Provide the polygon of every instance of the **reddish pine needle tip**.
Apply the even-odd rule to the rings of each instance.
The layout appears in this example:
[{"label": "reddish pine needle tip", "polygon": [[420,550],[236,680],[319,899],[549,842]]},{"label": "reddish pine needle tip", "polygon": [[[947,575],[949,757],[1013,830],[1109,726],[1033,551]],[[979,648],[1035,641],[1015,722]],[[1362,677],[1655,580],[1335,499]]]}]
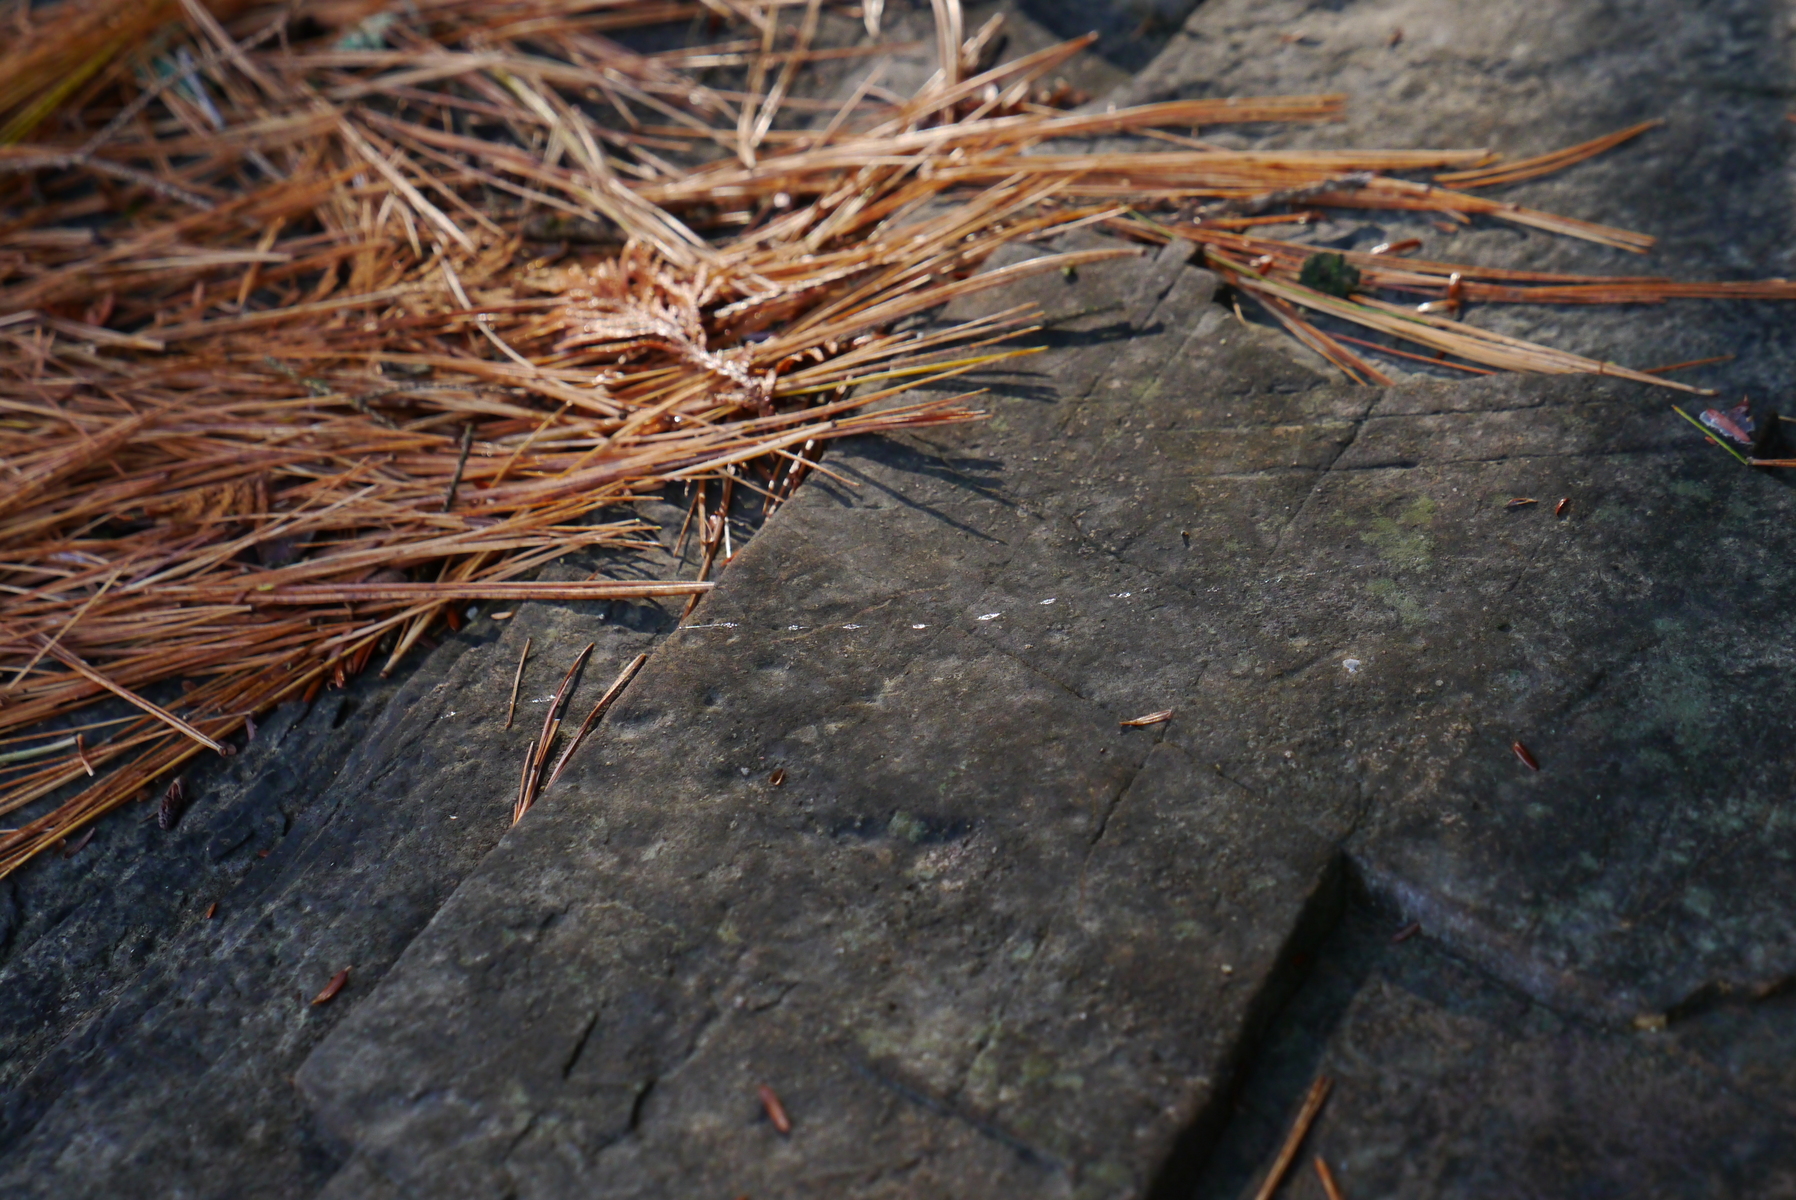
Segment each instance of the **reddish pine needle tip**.
[{"label": "reddish pine needle tip", "polygon": [[792,1124],[780,1099],[770,1086],[761,1083],[757,1089],[765,1114],[778,1133],[788,1136],[792,1129]]},{"label": "reddish pine needle tip", "polygon": [[1320,1154],[1314,1157],[1314,1167],[1328,1200],[1344,1200],[1343,1194],[1330,1168],[1325,1160]]},{"label": "reddish pine needle tip", "polygon": [[1327,1098],[1332,1087],[1332,1081],[1326,1076],[1318,1076],[1313,1082],[1279,1152],[1253,1200],[1272,1200],[1297,1156],[1303,1142]]},{"label": "reddish pine needle tip", "polygon": [[319,1006],[327,1003],[334,999],[343,989],[349,980],[350,968],[346,967],[338,972],[310,1002],[310,1006]]}]

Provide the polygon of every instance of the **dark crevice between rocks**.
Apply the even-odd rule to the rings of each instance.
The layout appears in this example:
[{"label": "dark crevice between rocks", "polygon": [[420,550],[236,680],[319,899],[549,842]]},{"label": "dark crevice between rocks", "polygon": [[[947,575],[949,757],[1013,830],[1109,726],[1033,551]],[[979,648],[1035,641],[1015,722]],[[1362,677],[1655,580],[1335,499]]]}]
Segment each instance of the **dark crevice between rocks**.
[{"label": "dark crevice between rocks", "polygon": [[650,1076],[641,1083],[633,1100],[628,1122],[627,1131],[633,1135],[641,1128],[648,1100],[658,1081],[658,1077]]},{"label": "dark crevice between rocks", "polygon": [[[1229,1089],[1208,1116],[1213,1123],[1201,1159],[1177,1179],[1163,1178],[1151,1200],[1236,1200],[1249,1194],[1280,1149],[1291,1120],[1322,1065],[1333,1036],[1383,956],[1404,946],[1391,940],[1400,923],[1397,912],[1371,897],[1344,854],[1339,861],[1338,895],[1331,925],[1309,946],[1309,953],[1290,970],[1295,979],[1277,998],[1277,1011],[1266,1023],[1250,1055],[1244,1055]],[[1309,1171],[1308,1156],[1300,1155],[1290,1174]],[[1286,1185],[1290,1194],[1307,1194],[1301,1182]]]},{"label": "dark crevice between rocks", "polygon": [[1707,1043],[1757,1036],[1763,1050],[1787,1044],[1793,978],[1770,979],[1753,988],[1708,984],[1660,1016],[1660,1024],[1622,1028],[1540,998],[1443,939],[1342,856],[1337,920],[1288,973],[1296,982],[1274,998],[1272,1019],[1243,1050],[1227,1089],[1187,1136],[1189,1161],[1169,1163],[1151,1196],[1155,1200],[1240,1200],[1255,1193],[1285,1141],[1312,1081],[1326,1073],[1336,1084],[1277,1195],[1319,1195],[1311,1159],[1324,1157],[1348,1195],[1764,1195],[1788,1178],[1793,1156],[1782,1126],[1790,1111],[1786,1094],[1730,1064]]},{"label": "dark crevice between rocks", "polygon": [[1325,945],[1330,942],[1353,900],[1349,894],[1361,892],[1345,853],[1337,853],[1326,865],[1287,938],[1262,989],[1248,1007],[1241,1034],[1209,1102],[1195,1113],[1150,1183],[1144,1200],[1190,1200],[1208,1175],[1211,1164],[1232,1148],[1231,1128],[1246,1089],[1262,1074],[1262,1051],[1269,1043],[1269,1036],[1297,998],[1304,993]]}]

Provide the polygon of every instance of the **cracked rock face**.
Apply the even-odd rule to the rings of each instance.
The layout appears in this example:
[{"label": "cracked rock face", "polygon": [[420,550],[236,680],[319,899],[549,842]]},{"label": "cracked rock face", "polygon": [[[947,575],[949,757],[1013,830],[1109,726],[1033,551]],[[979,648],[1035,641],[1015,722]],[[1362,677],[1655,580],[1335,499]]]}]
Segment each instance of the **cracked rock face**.
[{"label": "cracked rock face", "polygon": [[[1033,301],[1054,318],[1043,352],[995,383],[985,424],[839,448],[829,464],[858,487],[817,477],[774,518],[680,633],[666,614],[527,605],[503,634],[445,645],[411,683],[269,726],[271,758],[241,755],[154,857],[109,831],[56,871],[58,910],[33,878],[0,894],[9,1006],[0,1186],[8,1195],[1090,1197],[1239,1196],[1270,1156],[1313,1073],[1340,1081],[1313,1138],[1351,1196],[1784,1195],[1796,1188],[1796,932],[1789,738],[1791,493],[1778,477],[1741,472],[1668,414],[1664,396],[1599,380],[1518,378],[1345,387],[1218,302],[1215,280],[1177,251],[1030,280],[963,315]],[[1627,151],[1505,197],[1668,235],[1659,267],[1682,277],[1788,273],[1788,5],[1253,4],[1208,0],[1118,101],[1210,92],[1353,91],[1349,125],[1270,134],[1273,145],[1491,143],[1532,154],[1665,112],[1674,124]],[[1796,335],[1773,307],[1476,313],[1504,330],[1641,365],[1739,351],[1712,379],[1736,389],[1783,385]],[[498,728],[523,637],[562,659],[597,639],[591,682],[658,640],[653,659],[561,781],[514,831],[504,828],[525,734]],[[1447,234],[1385,216],[1308,231],[1329,246],[1418,233],[1435,257],[1622,273],[1638,260],[1493,225]],[[302,1003],[346,964],[351,983],[328,1007]],[[767,1116],[765,1085],[792,1120],[786,1135]]]},{"label": "cracked rock face", "polygon": [[[655,1194],[717,1190],[843,1195],[1138,1195],[1179,1175],[1218,1126],[1245,1055],[1341,905],[1343,865],[1498,982],[1528,992],[1594,1038],[1722,978],[1747,983],[1788,973],[1789,835],[1775,817],[1791,762],[1761,752],[1763,724],[1711,718],[1697,679],[1725,673],[1740,711],[1786,711],[1789,679],[1684,630],[1699,609],[1772,619],[1789,555],[1770,533],[1752,555],[1714,556],[1712,531],[1669,498],[1752,507],[1767,529],[1791,501],[1775,482],[1726,469],[1629,391],[1591,380],[1505,379],[1372,390],[1337,386],[1281,358],[1212,299],[1216,282],[1176,252],[1081,272],[1075,295],[1112,306],[1056,330],[1046,368],[1019,376],[983,426],[849,449],[831,462],[859,487],[817,482],[761,536],[615,711],[608,740],[480,867],[382,985],[308,1060],[299,1082],[324,1123],[394,1186],[443,1194]],[[781,1139],[758,1114],[760,1083],[779,1092],[798,1127]],[[1049,313],[1068,309],[1074,285],[1052,276],[1029,293]],[[1575,507],[1506,508],[1511,495],[1564,495]],[[1170,706],[1172,721],[1140,730],[1118,722]],[[1735,839],[1704,859],[1688,847],[1702,837]],[[1725,1080],[1738,1066],[1710,1053],[1705,1068]],[[1540,772],[1517,761],[1514,740],[1532,746]],[[1657,903],[1669,886],[1707,901]]]}]

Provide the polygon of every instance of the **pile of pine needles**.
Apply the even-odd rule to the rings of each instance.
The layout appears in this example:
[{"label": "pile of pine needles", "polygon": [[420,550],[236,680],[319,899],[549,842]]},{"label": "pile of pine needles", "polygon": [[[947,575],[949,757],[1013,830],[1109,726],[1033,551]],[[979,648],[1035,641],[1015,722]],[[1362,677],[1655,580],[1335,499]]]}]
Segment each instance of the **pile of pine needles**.
[{"label": "pile of pine needles", "polygon": [[[1061,111],[1048,84],[1090,38],[984,69],[995,26],[966,35],[957,0],[934,0],[938,72],[908,97],[879,88],[877,71],[835,102],[802,96],[806,64],[879,53],[880,5],[795,0],[413,0],[390,11],[362,0],[66,0],[38,19],[0,69],[0,671],[0,814],[45,809],[0,837],[0,876],[131,798],[153,795],[197,753],[231,753],[261,713],[377,665],[384,673],[469,602],[694,596],[709,587],[733,494],[779,504],[837,436],[975,419],[967,396],[882,406],[890,397],[1022,354],[1000,344],[1034,326],[1026,308],[943,328],[926,319],[952,298],[1022,276],[1140,252],[1125,242],[979,272],[998,246],[1084,227],[1140,242],[1191,241],[1208,263],[1357,380],[1386,376],[1299,311],[1306,308],[1486,369],[1654,376],[1478,330],[1454,319],[1464,302],[1642,302],[1680,296],[1793,297],[1789,283],[1684,285],[1651,278],[1597,280],[1478,269],[1377,253],[1349,256],[1351,287],[1307,285],[1311,247],[1241,232],[1321,206],[1407,209],[1500,220],[1643,252],[1651,238],[1490,200],[1467,190],[1563,168],[1644,131],[1641,127],[1542,159],[1498,165],[1485,150],[1233,152],[1197,139],[1202,126],[1331,119],[1341,96],[1187,100],[1104,112]],[[537,570],[576,550],[640,548],[649,532],[624,506],[687,483],[704,560],[695,580],[542,582]],[[716,31],[722,42],[655,54],[626,48],[612,34],[671,22]],[[866,23],[866,46],[823,49],[818,31],[847,15]],[[1147,138],[1128,151],[1079,151],[1079,139]],[[82,721],[105,699],[125,701],[130,717]]]}]

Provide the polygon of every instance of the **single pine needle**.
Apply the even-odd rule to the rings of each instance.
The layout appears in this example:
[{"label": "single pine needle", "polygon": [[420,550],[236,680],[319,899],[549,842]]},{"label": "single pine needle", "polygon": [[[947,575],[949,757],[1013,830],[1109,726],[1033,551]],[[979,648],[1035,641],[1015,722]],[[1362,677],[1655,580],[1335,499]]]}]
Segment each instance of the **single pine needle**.
[{"label": "single pine needle", "polygon": [[1312,1084],[1279,1152],[1260,1187],[1255,1194],[1255,1200],[1272,1200],[1293,1163],[1304,1140],[1327,1098],[1333,1083],[1327,1076],[1318,1076]]},{"label": "single pine needle", "polygon": [[547,786],[552,786],[560,777],[566,766],[594,725],[647,661],[648,654],[639,654],[623,670],[595,705],[575,735],[559,757],[550,773]]},{"label": "single pine needle", "polygon": [[527,636],[519,658],[508,702],[507,713],[504,728],[508,730],[512,725],[515,714],[516,705],[524,669],[530,652],[532,639]]}]

